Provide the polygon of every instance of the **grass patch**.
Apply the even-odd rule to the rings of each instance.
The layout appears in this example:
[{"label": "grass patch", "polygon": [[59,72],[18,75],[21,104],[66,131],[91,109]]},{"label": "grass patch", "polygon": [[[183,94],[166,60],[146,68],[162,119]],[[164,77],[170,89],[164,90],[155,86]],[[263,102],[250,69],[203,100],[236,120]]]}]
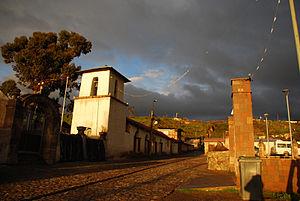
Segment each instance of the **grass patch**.
[{"label": "grass patch", "polygon": [[239,193],[239,192],[236,188],[232,187],[212,187],[210,188],[183,188],[177,189],[175,190],[183,193],[202,192],[222,192],[235,193]]},{"label": "grass patch", "polygon": [[264,196],[265,198],[269,198],[277,200],[284,200],[299,201],[300,199],[300,194],[294,193],[288,194],[290,193],[282,192],[264,192]]}]

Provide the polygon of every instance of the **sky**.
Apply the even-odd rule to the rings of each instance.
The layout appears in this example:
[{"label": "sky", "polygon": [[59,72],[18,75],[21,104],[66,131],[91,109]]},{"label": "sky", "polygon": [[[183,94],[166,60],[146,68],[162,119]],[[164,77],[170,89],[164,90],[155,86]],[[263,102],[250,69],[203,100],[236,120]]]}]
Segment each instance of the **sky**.
[{"label": "sky", "polygon": [[[92,52],[75,59],[75,63],[85,69],[106,65],[112,66],[132,81],[126,85],[125,101],[129,103],[136,115],[148,115],[155,98],[155,115],[173,117],[177,112],[180,117],[205,120],[218,119],[225,119],[230,115],[232,108],[230,79],[237,77],[247,77],[249,73],[253,74],[252,88],[253,108],[253,114],[256,118],[268,112],[271,119],[287,119],[286,105],[282,90],[287,87],[290,91],[289,97],[291,112],[291,118],[300,120],[300,75],[298,67],[289,7],[287,0],[281,0],[276,17],[273,35],[270,32],[278,0],[98,0],[53,0],[49,1],[35,0],[0,0],[0,45],[13,41],[14,37],[23,35],[30,36],[34,31],[51,32],[58,32],[63,29],[80,33],[93,43]],[[0,82],[12,77],[14,73],[9,65],[4,63],[1,57],[0,66]],[[268,51],[258,71],[256,69],[265,47]],[[300,2],[296,0],[296,10],[298,14],[298,25],[300,20]]]}]

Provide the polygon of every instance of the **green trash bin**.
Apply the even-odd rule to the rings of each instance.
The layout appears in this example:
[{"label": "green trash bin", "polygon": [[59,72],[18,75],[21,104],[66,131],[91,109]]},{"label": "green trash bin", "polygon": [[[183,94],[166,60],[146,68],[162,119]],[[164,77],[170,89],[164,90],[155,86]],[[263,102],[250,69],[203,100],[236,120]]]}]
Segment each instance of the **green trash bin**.
[{"label": "green trash bin", "polygon": [[261,162],[262,162],[259,157],[240,157],[239,160],[240,180],[240,196],[241,196],[243,200],[262,200],[263,198],[263,186],[261,176]]}]

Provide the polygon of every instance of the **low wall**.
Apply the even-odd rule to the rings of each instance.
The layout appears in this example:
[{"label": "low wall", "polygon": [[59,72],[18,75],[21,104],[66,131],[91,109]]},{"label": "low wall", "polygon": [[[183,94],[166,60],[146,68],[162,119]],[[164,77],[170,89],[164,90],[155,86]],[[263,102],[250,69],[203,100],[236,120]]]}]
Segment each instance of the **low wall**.
[{"label": "low wall", "polygon": [[263,187],[264,191],[281,192],[288,192],[286,193],[296,192],[300,193],[300,160],[295,160],[279,158],[262,158],[262,177]]},{"label": "low wall", "polygon": [[208,167],[209,170],[216,170],[229,171],[229,151],[212,151],[207,153]]}]

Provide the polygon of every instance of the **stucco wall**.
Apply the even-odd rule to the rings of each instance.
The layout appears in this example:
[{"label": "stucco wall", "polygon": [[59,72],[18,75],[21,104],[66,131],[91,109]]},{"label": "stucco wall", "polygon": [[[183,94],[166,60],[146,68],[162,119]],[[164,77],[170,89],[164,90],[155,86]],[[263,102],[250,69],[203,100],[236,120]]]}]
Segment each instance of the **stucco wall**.
[{"label": "stucco wall", "polygon": [[93,97],[95,98],[89,97],[91,98],[75,99],[74,102],[74,106],[72,122],[71,131],[72,135],[77,133],[77,128],[78,126],[82,126],[91,128],[91,135],[95,136],[99,136],[99,132],[105,132],[108,130],[108,126],[110,103],[110,97]]},{"label": "stucco wall", "polygon": [[[160,135],[154,132],[152,133],[153,135],[154,143],[151,149],[151,153],[155,155],[155,141],[157,144],[157,155],[162,154],[169,154],[172,152],[173,154],[177,154],[178,152],[178,143],[172,140],[166,136],[166,137]],[[134,151],[134,139],[135,133],[139,139],[140,138],[141,138],[140,151],[140,153],[146,154],[145,151],[145,146],[146,138],[149,139],[150,133],[150,132],[149,128],[144,128],[143,126],[139,126],[134,123],[128,120],[127,125],[127,134],[131,136],[132,142],[129,142],[130,146],[132,146],[132,151]],[[160,143],[162,143],[162,151],[161,148]],[[172,151],[171,150],[172,147]]]},{"label": "stucco wall", "polygon": [[161,132],[162,132],[168,136],[169,137],[177,140],[178,139],[177,134],[177,130],[175,129],[156,129]]},{"label": "stucco wall", "polygon": [[166,139],[162,138],[163,145],[163,149],[162,152],[168,154],[170,153],[170,147],[171,141]]},{"label": "stucco wall", "polygon": [[128,144],[130,147],[130,151],[134,152],[134,138],[135,136],[141,139],[140,142],[140,152],[138,153],[145,153],[145,138],[148,138],[149,140],[149,132],[146,131],[142,129],[138,128],[135,126],[131,124],[128,124],[127,126],[127,130],[125,135],[131,136],[130,137],[130,142],[128,142]]},{"label": "stucco wall", "polygon": [[[86,73],[83,74],[82,77],[80,90],[79,97],[83,97],[90,96],[91,94],[91,90],[92,86],[93,78],[98,78],[97,92],[97,96],[110,95],[114,96],[118,99],[123,101],[124,97],[124,79],[120,77],[113,72],[108,70],[106,71],[102,71]],[[115,86],[117,82],[117,87],[115,87]]]},{"label": "stucco wall", "polygon": [[[120,77],[115,74],[116,73],[110,72],[110,78],[109,89],[109,93],[118,99],[122,101],[123,101],[124,97],[124,80]],[[116,81],[117,79],[117,87],[115,87]],[[115,91],[116,89],[116,93]]]},{"label": "stucco wall", "polygon": [[93,78],[96,77],[98,78],[98,82],[97,95],[108,95],[109,93],[109,87],[110,75],[110,71],[99,71],[95,72],[85,73],[82,75],[81,82],[79,97],[90,96],[91,89],[92,85]]},{"label": "stucco wall", "polygon": [[132,136],[128,136],[125,131],[126,129],[126,120],[125,111],[127,106],[123,104],[112,98],[110,98],[110,110],[108,124],[108,130],[106,142],[107,144],[107,149],[106,154],[108,158],[116,157],[120,157],[127,154],[132,149],[131,143],[132,145],[133,138]]},{"label": "stucco wall", "polygon": [[178,154],[178,143],[176,142],[172,142],[172,154]]}]

